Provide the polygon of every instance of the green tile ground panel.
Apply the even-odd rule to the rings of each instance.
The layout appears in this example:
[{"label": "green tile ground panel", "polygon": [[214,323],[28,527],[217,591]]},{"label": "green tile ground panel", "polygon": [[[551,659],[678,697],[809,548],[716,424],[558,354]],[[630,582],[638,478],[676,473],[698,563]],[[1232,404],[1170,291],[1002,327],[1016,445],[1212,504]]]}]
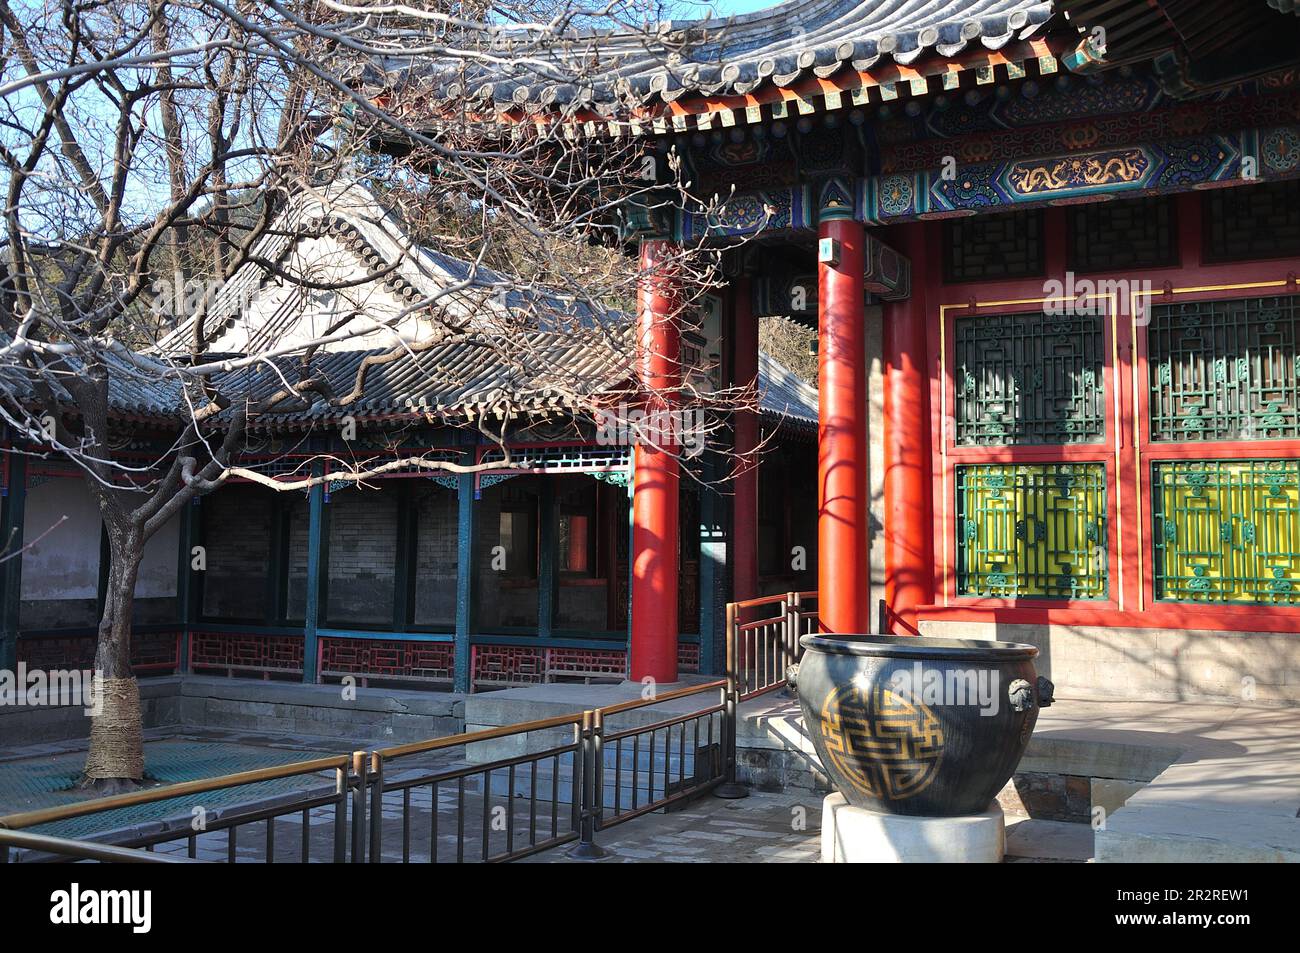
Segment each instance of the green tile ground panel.
[{"label": "green tile ground panel", "polygon": [[1153,464],[1154,591],[1158,599],[1182,602],[1274,604],[1300,603],[1300,460],[1238,460],[1165,462]]},{"label": "green tile ground panel", "polygon": [[[315,788],[333,783],[328,771],[318,774],[269,780],[232,789],[190,795],[39,825],[32,832],[62,837],[83,838],[111,830],[189,816],[196,807],[226,809],[234,805]],[[162,740],[145,742],[145,778],[163,784],[173,784],[251,770],[279,766],[326,756],[329,752],[183,740]],[[80,803],[91,796],[76,787],[86,760],[84,751],[36,758],[0,762],[0,815]]]},{"label": "green tile ground panel", "polygon": [[1063,314],[1023,313],[964,317],[955,320],[956,410],[956,444],[966,446],[1036,445],[1102,442],[1105,436],[1104,327],[1101,315],[1082,313]]},{"label": "green tile ground panel", "polygon": [[1158,441],[1223,441],[1300,438],[1300,352],[1297,348],[1300,297],[1289,296],[1152,306],[1148,334],[1148,350],[1151,440]]},{"label": "green tile ground panel", "polygon": [[956,466],[957,516],[957,593],[966,596],[1067,599],[1105,599],[1107,595],[1106,477],[1104,465],[1099,463],[1066,464],[996,465]]}]

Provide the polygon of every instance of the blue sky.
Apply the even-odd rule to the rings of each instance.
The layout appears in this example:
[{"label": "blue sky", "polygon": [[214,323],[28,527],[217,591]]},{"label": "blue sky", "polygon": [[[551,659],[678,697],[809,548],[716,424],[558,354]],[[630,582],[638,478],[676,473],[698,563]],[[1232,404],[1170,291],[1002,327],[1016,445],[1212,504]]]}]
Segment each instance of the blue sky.
[{"label": "blue sky", "polygon": [[782,0],[713,0],[713,6],[718,16],[751,12],[777,5]]}]

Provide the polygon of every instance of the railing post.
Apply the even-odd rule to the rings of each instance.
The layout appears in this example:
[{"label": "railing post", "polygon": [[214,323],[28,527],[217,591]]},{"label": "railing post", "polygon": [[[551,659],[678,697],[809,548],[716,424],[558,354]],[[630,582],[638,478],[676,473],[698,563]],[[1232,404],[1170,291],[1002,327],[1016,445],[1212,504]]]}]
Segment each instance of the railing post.
[{"label": "railing post", "polygon": [[[370,768],[371,799],[369,817],[369,836],[370,840],[369,859],[370,863],[380,863],[382,859],[383,791],[383,757],[378,751],[371,753]],[[436,810],[436,803],[432,808]]]},{"label": "railing post", "polygon": [[336,771],[336,793],[334,827],[334,863],[346,863],[347,835],[347,804],[349,795],[348,784],[348,772],[346,767],[338,767]]},{"label": "railing post", "polygon": [[351,862],[356,863],[365,862],[366,844],[364,833],[366,818],[367,763],[364,751],[354,751],[352,767],[355,777],[355,788],[352,793],[352,815]]},{"label": "railing post", "polygon": [[575,757],[574,771],[581,774],[579,801],[575,814],[579,832],[579,841],[567,852],[567,856],[576,859],[593,860],[605,857],[609,853],[594,842],[597,824],[597,810],[595,798],[604,794],[598,794],[597,772],[603,773],[603,766],[600,761],[599,727],[601,719],[599,710],[585,710],[583,714],[579,745]]},{"label": "railing post", "polygon": [[713,790],[715,796],[727,799],[737,799],[749,796],[749,790],[736,780],[736,722],[739,696],[738,681],[736,676],[738,657],[738,617],[736,603],[728,603],[726,611],[726,683],[723,689],[722,736],[724,767],[724,781]]},{"label": "railing post", "polygon": [[801,595],[797,592],[787,593],[787,605],[785,649],[786,657],[783,661],[781,679],[785,681],[789,666],[797,660],[798,654],[798,644],[800,636],[801,610],[802,606]]}]

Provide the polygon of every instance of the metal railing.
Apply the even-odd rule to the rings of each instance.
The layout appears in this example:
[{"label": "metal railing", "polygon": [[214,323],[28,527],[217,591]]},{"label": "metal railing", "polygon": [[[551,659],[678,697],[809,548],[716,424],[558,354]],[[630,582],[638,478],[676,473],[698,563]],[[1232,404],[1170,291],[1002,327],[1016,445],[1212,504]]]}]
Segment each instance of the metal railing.
[{"label": "metal railing", "polygon": [[786,686],[788,666],[797,662],[801,654],[799,638],[818,629],[817,592],[808,592],[792,592],[728,604],[726,620],[727,672],[735,681],[738,700],[744,701]]},{"label": "metal railing", "polygon": [[[589,711],[402,745],[372,752],[363,784],[369,788],[369,858],[375,864],[397,854],[403,863],[421,860],[436,864],[449,852],[457,863],[466,862],[468,845],[477,837],[476,859],[486,863],[513,860],[577,840],[584,805],[581,780],[587,746]],[[399,778],[392,773],[404,759],[515,737],[527,748],[529,734],[567,732],[572,736],[567,740],[543,741],[540,750],[478,764],[412,769]],[[428,793],[428,828],[421,840],[428,852],[413,851],[415,821],[421,817],[415,797]],[[385,815],[385,795],[399,795],[401,826],[396,845]],[[444,848],[443,796],[445,792],[455,834]],[[567,789],[569,795],[566,809],[561,795]],[[354,850],[353,861],[367,859]]]},{"label": "metal railing", "polygon": [[[739,703],[785,686],[788,666],[799,659],[798,637],[817,630],[816,592],[794,592],[727,605],[726,678],[571,714],[374,750],[361,751],[0,817],[0,863],[16,860],[11,851],[22,851],[24,861],[90,860],[139,862],[204,859],[276,861],[278,828],[299,823],[297,861],[501,862],[572,844],[571,856],[598,857],[604,853],[596,843],[597,833],[710,791],[729,798],[745,795],[736,777],[736,729]],[[36,826],[219,791],[318,775],[321,784],[204,815],[202,823],[181,822],[113,835],[112,845],[27,831]],[[652,712],[650,721],[638,722],[635,712],[716,693],[716,701],[682,711]],[[261,856],[250,850],[239,855],[240,832],[261,824]],[[513,742],[519,752],[475,762],[490,742]],[[439,762],[459,749],[464,755],[452,763]]]}]

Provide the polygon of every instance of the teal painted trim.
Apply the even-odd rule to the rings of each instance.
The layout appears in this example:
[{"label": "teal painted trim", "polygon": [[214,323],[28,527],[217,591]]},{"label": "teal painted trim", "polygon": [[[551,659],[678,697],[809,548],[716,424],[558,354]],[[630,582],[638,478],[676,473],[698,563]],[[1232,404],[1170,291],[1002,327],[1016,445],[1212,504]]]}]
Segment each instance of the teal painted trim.
[{"label": "teal painted trim", "polygon": [[621,645],[625,644],[627,636],[625,631],[562,629],[557,629],[552,632],[552,638],[587,639],[614,642]]},{"label": "teal painted trim", "polygon": [[[0,669],[14,671],[17,667],[17,645],[21,599],[21,581],[22,557],[18,556],[0,563]],[[0,547],[7,553],[15,552],[23,547],[26,492],[26,457],[20,454],[9,453],[9,482],[5,490],[3,514],[0,518]]]},{"label": "teal painted trim", "polygon": [[[314,683],[318,680],[318,630],[323,594],[323,566],[328,564],[326,528],[325,498],[325,485],[321,483],[310,487],[309,497],[308,559],[305,601],[305,613],[303,657],[303,682]],[[313,476],[323,476],[323,469],[319,463],[313,466]]]},{"label": "teal painted trim", "polygon": [[[74,626],[70,627],[35,629],[26,629],[20,632],[20,640],[47,638],[95,638],[99,632],[96,626]],[[177,625],[168,623],[150,623],[131,626],[133,633],[144,634],[176,631]]]},{"label": "teal painted trim", "polygon": [[226,624],[207,621],[193,623],[188,629],[193,633],[223,633],[301,636],[305,631],[305,623],[301,625]]},{"label": "teal painted trim", "polygon": [[[458,692],[470,692],[470,651],[475,622],[476,570],[478,508],[474,504],[474,473],[460,473],[458,477],[458,497],[456,617],[453,689]],[[467,453],[467,464],[473,464],[473,451]]]},{"label": "teal painted trim", "polygon": [[[472,635],[471,645],[535,646],[563,648],[627,649],[628,645],[623,641],[622,633],[594,634],[584,637],[554,636],[545,640],[537,636],[497,634],[485,634]],[[679,634],[679,642],[686,644],[699,644],[701,638],[696,634]]]},{"label": "teal painted trim", "polygon": [[538,635],[542,638],[549,638],[553,632],[558,594],[556,565],[558,542],[558,506],[554,490],[554,480],[544,477],[539,482],[539,556],[537,598]]},{"label": "teal painted trim", "polygon": [[404,632],[399,633],[327,628],[317,629],[317,638],[337,638],[442,643],[450,643],[455,641],[455,635],[451,633],[426,633]]},{"label": "teal painted trim", "polygon": [[[619,634],[609,638],[595,636],[589,637],[554,637],[543,639],[537,636],[515,636],[495,634],[481,634],[473,637],[472,645],[525,646],[563,648],[584,648],[625,651],[628,647]],[[687,641],[689,637],[681,636],[682,641]]]}]

